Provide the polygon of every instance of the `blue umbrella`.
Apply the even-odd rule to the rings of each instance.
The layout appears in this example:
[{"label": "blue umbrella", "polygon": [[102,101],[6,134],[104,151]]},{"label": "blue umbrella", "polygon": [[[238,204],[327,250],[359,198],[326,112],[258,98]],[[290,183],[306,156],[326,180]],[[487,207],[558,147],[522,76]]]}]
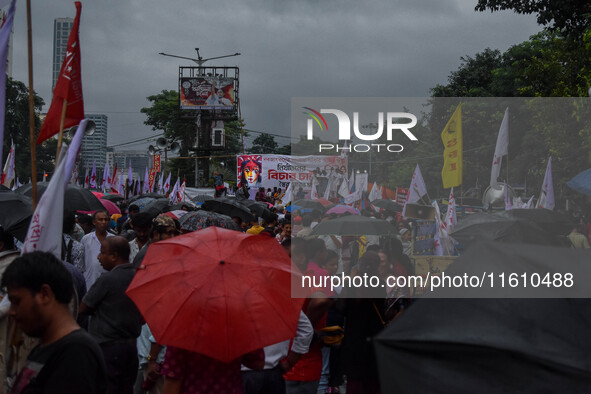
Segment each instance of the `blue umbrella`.
[{"label": "blue umbrella", "polygon": [[291,204],[293,205],[289,205],[286,209],[288,212],[292,212],[296,210],[299,210],[302,214],[311,212],[314,210],[310,208],[302,208],[301,206]]},{"label": "blue umbrella", "polygon": [[566,183],[572,189],[586,195],[591,196],[591,168],[580,173]]}]

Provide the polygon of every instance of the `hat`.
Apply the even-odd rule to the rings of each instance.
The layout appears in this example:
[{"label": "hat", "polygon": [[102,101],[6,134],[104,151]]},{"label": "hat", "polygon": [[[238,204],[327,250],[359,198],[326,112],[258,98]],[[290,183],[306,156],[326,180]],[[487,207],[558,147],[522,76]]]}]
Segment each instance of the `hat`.
[{"label": "hat", "polygon": [[409,231],[407,228],[402,228],[399,232],[401,236],[405,234],[405,233]]},{"label": "hat", "polygon": [[160,214],[155,218],[153,222],[155,226],[160,227],[176,227],[174,220],[172,217],[162,214]]}]

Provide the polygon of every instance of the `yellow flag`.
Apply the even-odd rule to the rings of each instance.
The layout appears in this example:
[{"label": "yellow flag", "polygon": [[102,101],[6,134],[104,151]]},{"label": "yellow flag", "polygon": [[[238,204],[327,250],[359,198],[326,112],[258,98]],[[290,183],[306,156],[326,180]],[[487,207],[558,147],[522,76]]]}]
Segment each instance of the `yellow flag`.
[{"label": "yellow flag", "polygon": [[460,103],[449,120],[442,133],[441,136],[444,147],[444,165],[442,171],[443,188],[449,188],[461,185],[462,181],[463,154],[462,133],[461,103]]}]

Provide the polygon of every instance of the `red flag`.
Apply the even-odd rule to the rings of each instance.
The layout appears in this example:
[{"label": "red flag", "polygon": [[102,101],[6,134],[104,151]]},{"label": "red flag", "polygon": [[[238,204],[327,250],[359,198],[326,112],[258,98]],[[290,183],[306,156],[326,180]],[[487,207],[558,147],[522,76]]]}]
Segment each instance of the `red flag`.
[{"label": "red flag", "polygon": [[117,177],[116,179],[117,173],[117,163],[115,163],[113,174],[112,178],[111,191],[116,192],[118,191],[118,186],[120,185],[116,184]]},{"label": "red flag", "polygon": [[81,78],[81,66],[79,36],[79,24],[81,9],[81,2],[75,2],[76,10],[76,15],[73,26],[69,37],[66,54],[61,68],[59,78],[55,87],[52,101],[38,137],[37,144],[41,143],[59,132],[61,118],[64,100],[67,100],[66,114],[64,126],[64,129],[78,125],[84,118],[84,108]]}]

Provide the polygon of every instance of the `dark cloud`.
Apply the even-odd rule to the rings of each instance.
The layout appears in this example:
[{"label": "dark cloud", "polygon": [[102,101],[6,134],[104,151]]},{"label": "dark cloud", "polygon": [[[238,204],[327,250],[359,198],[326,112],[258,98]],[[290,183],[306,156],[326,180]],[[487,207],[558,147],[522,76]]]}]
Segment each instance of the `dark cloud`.
[{"label": "dark cloud", "polygon": [[[214,64],[240,66],[240,85],[241,109],[248,128],[285,135],[290,133],[290,101],[292,97],[337,97],[428,96],[430,88],[445,81],[450,72],[459,66],[461,56],[472,55],[489,47],[503,50],[526,39],[539,30],[534,17],[514,14],[510,12],[478,13],[474,11],[475,0],[369,1],[233,1],[197,2],[186,0],[159,1],[151,0],[103,0],[83,2],[81,29],[82,67],[85,101],[87,112],[106,113],[109,117],[109,144],[115,144],[154,134],[153,130],[143,124],[144,116],[138,111],[149,104],[145,98],[166,89],[177,89],[178,65],[194,65],[189,61],[158,56],[159,51],[195,58],[195,47],[200,47],[202,56],[209,57],[241,52],[241,56],[222,60]],[[53,18],[75,16],[75,9],[71,0],[32,3],[35,89],[50,105]],[[18,2],[14,33],[13,56],[13,78],[27,82],[25,2]]]}]

